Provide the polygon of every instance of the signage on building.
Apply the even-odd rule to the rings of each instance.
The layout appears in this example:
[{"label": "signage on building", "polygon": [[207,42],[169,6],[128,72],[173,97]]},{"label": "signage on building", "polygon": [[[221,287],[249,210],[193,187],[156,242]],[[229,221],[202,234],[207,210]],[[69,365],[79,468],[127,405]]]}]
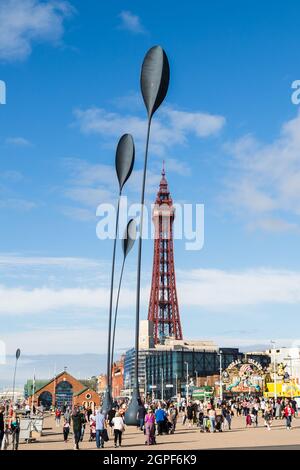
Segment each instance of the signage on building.
[{"label": "signage on building", "polygon": [[222,381],[226,386],[226,390],[230,392],[237,393],[248,393],[259,392],[262,390],[263,376],[263,369],[261,365],[256,361],[252,359],[243,360],[236,360],[232,362],[222,374]]}]

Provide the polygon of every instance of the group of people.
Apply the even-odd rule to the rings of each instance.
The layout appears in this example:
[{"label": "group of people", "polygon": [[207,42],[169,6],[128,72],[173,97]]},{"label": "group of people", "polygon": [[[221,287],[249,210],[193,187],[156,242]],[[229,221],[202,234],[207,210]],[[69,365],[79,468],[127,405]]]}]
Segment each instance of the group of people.
[{"label": "group of people", "polygon": [[[290,398],[267,399],[256,397],[237,397],[229,399],[219,400],[215,399],[205,400],[173,402],[174,401],[152,401],[140,402],[136,417],[138,429],[145,434],[145,445],[156,445],[156,437],[165,434],[173,434],[176,430],[178,419],[181,415],[182,424],[188,427],[198,427],[201,433],[207,432],[211,433],[231,431],[233,417],[244,417],[246,427],[258,427],[258,418],[261,418],[267,430],[271,430],[273,420],[284,419],[287,430],[291,430],[293,417],[298,415],[297,401]],[[53,408],[56,427],[62,426],[63,437],[64,443],[68,442],[72,430],[74,442],[74,449],[78,450],[80,445],[84,438],[86,426],[89,430],[89,440],[94,441],[99,449],[104,447],[105,442],[112,438],[116,447],[122,446],[123,434],[125,430],[125,414],[127,407],[127,402],[119,399],[107,414],[103,413],[101,408],[95,409],[80,407],[76,406],[72,408],[66,405]],[[15,407],[5,407],[0,404],[0,449],[7,449],[10,440],[13,449],[18,449],[20,429],[19,410]],[[29,416],[32,411],[38,413],[37,409],[32,410],[29,406],[24,406],[25,416]]]},{"label": "group of people", "polygon": [[8,408],[2,405],[0,407],[0,449],[5,450],[11,445],[12,450],[18,450],[19,443],[20,429],[20,419],[16,411],[12,407]]},{"label": "group of people", "polygon": [[[246,427],[257,426],[259,415],[263,420],[265,427],[270,431],[273,419],[285,419],[287,430],[291,429],[293,418],[297,412],[297,403],[290,399],[267,400],[254,397],[248,398],[239,398],[224,400],[192,401],[187,403],[159,402],[152,402],[140,403],[137,415],[137,427],[145,434],[145,445],[156,445],[156,437],[165,434],[171,434],[175,433],[179,413],[182,413],[182,424],[188,427],[198,427],[202,433],[206,432],[213,433],[217,432],[230,431],[234,416],[244,416],[246,421]],[[94,412],[90,409],[86,410],[75,407],[71,412],[68,408],[63,415],[64,422],[63,427],[64,439],[67,443],[71,426],[73,427],[74,443],[74,448],[79,450],[79,443],[83,440],[86,424],[89,423],[90,433],[90,441],[95,440],[97,448],[103,448],[105,443],[110,437],[114,438],[115,447],[121,446],[123,433],[125,429],[125,422],[124,417],[126,409],[126,402],[121,402],[114,405],[106,416],[100,408]],[[55,410],[56,423],[60,423],[62,414],[60,410]]]}]

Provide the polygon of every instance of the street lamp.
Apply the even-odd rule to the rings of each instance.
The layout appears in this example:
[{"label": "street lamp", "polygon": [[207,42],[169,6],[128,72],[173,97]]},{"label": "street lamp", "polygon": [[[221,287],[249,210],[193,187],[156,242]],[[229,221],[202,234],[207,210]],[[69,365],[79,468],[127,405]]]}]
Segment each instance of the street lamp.
[{"label": "street lamp", "polygon": [[222,403],[223,399],[223,391],[222,374],[222,350],[219,350],[219,360],[220,358],[219,366],[220,386],[219,384],[220,390],[220,400]]},{"label": "street lamp", "polygon": [[277,382],[276,365],[276,354],[275,345],[275,341],[271,340],[270,342],[272,346],[272,352],[273,366],[273,370],[274,388],[274,394],[275,402],[277,399]]},{"label": "street lamp", "polygon": [[13,390],[12,401],[12,405],[14,405],[15,387],[16,374],[17,368],[18,359],[19,359],[21,352],[19,348],[16,350],[15,357],[15,363],[13,379]]},{"label": "street lamp", "polygon": [[154,375],[152,372],[152,401],[153,401],[155,397],[154,390]]},{"label": "street lamp", "polygon": [[141,267],[142,243],[145,190],[150,132],[152,117],[164,100],[168,90],[170,72],[169,67],[168,59],[164,50],[159,46],[153,46],[147,53],[142,64],[141,77],[140,81],[142,94],[148,116],[148,121],[146,142],[143,173],[141,197],[141,207],[138,251],[137,274],[136,301],[135,348],[135,364],[134,387],[132,397],[125,416],[125,421],[127,425],[137,425],[137,414],[140,402],[140,395],[138,379],[139,357],[139,332],[140,310],[140,299]]},{"label": "street lamp", "polygon": [[187,401],[186,405],[188,405],[189,399],[189,366],[188,362],[185,362],[186,368],[187,368],[186,377],[186,403]]}]

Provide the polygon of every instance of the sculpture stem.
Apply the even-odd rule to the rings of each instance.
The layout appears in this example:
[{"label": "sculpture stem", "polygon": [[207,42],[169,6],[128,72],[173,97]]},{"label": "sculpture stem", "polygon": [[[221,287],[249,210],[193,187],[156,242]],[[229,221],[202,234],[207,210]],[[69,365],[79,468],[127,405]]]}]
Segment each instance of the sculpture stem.
[{"label": "sculpture stem", "polygon": [[115,310],[114,321],[112,337],[111,356],[111,365],[110,369],[112,372],[113,362],[114,353],[115,335],[116,331],[117,317],[119,301],[120,291],[122,282],[123,274],[125,263],[125,256],[124,256],[121,270],[119,282],[117,295],[116,302]]},{"label": "sculpture stem", "polygon": [[145,188],[147,168],[148,152],[150,133],[151,120],[151,116],[148,120],[147,136],[144,161],[143,177],[141,199],[141,208],[140,225],[140,229],[138,249],[137,277],[136,303],[136,316],[135,339],[135,365],[134,386],[138,392],[139,389],[138,379],[139,351],[139,332],[140,310],[140,295],[141,273],[141,264],[142,246],[143,224],[144,206],[145,192]]},{"label": "sculpture stem", "polygon": [[113,251],[112,264],[111,277],[110,294],[109,315],[108,336],[107,359],[107,383],[109,389],[111,386],[111,337],[112,315],[113,294],[114,282],[115,261],[116,255],[116,246],[118,230],[119,214],[120,204],[121,190],[119,194],[118,201],[116,219],[115,234],[114,238]]}]

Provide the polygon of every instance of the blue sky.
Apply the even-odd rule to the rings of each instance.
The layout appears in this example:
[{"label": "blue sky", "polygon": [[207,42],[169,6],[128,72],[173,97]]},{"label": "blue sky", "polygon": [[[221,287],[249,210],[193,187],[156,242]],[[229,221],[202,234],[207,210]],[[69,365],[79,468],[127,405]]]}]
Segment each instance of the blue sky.
[{"label": "blue sky", "polygon": [[[244,346],[266,344],[271,338],[282,344],[298,341],[300,292],[299,248],[300,182],[300,116],[291,99],[293,81],[300,78],[298,51],[300,7],[297,1],[275,2],[270,9],[268,2],[251,1],[212,1],[165,2],[73,0],[68,1],[0,0],[0,77],[7,85],[7,104],[0,106],[0,292],[1,338],[10,354],[19,346],[28,354],[104,352],[106,345],[107,299],[112,242],[98,240],[96,236],[96,208],[100,202],[115,202],[117,188],[113,168],[116,143],[123,132],[132,132],[137,148],[135,172],[125,190],[131,202],[139,202],[146,115],[139,89],[140,67],[146,51],[154,44],[161,44],[168,54],[171,70],[170,88],[164,104],[154,117],[147,186],[147,201],[154,201],[163,158],[166,162],[167,177],[174,201],[205,204],[205,244],[201,251],[186,251],[184,241],[176,241],[175,250],[179,301],[185,337],[214,339],[219,345]],[[132,345],[134,322],[134,298],[136,250],[127,264],[117,345],[120,350]],[[144,243],[142,317],[146,318],[152,258],[153,242]]]}]

